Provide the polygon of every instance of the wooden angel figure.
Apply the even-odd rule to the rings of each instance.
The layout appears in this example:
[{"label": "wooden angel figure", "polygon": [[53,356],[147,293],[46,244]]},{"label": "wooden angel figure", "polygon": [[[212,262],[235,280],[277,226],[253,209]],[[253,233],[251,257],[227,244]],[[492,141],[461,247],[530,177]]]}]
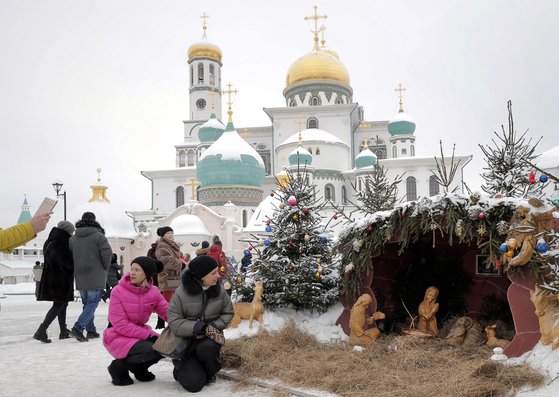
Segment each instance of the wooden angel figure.
[{"label": "wooden angel figure", "polygon": [[421,331],[429,333],[433,335],[438,335],[438,327],[437,323],[436,314],[439,308],[439,303],[435,303],[439,293],[438,288],[433,286],[429,286],[425,292],[424,299],[420,304],[418,309],[419,319],[418,324],[416,328]]}]

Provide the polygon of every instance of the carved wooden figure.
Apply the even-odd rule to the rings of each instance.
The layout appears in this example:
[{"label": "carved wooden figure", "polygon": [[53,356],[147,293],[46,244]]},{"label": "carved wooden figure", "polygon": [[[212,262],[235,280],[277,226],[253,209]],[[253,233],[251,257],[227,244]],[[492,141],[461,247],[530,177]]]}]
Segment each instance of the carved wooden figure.
[{"label": "carved wooden figure", "polygon": [[485,328],[485,332],[487,337],[487,341],[486,344],[489,348],[493,348],[497,347],[504,348],[510,343],[510,341],[506,339],[501,339],[496,337],[496,325],[494,324]]},{"label": "carved wooden figure", "polygon": [[542,345],[547,345],[552,344],[553,351],[559,347],[559,327],[555,325],[558,318],[557,299],[557,295],[545,294],[539,286],[536,286],[535,291],[530,293],[530,299],[533,303],[535,307],[535,313],[538,318],[541,337],[539,341]]},{"label": "carved wooden figure", "polygon": [[419,319],[418,324],[416,328],[421,331],[429,333],[433,335],[438,335],[438,326],[436,316],[436,314],[439,308],[439,304],[436,302],[439,292],[438,288],[431,286],[426,291],[424,296],[424,300],[420,304],[418,309]]},{"label": "carved wooden figure", "polygon": [[385,317],[384,313],[380,312],[375,312],[372,317],[367,317],[368,308],[372,301],[370,294],[363,294],[356,301],[351,310],[349,322],[350,331],[349,338],[349,343],[355,345],[360,345],[365,346],[375,340],[380,336],[380,332],[378,328],[365,329],[367,325],[372,325],[377,320],[384,319]]},{"label": "carved wooden figure", "polygon": [[481,342],[482,336],[482,326],[476,321],[466,316],[458,318],[451,328],[445,339],[446,343],[453,346],[463,346],[461,345],[470,346],[477,345]]},{"label": "carved wooden figure", "polygon": [[260,326],[263,326],[263,319],[264,307],[262,302],[263,286],[262,281],[257,281],[255,284],[255,293],[252,302],[239,302],[233,304],[234,310],[234,316],[229,325],[232,328],[236,328],[242,319],[249,319],[249,328],[252,328],[252,324],[253,320],[257,320]]}]

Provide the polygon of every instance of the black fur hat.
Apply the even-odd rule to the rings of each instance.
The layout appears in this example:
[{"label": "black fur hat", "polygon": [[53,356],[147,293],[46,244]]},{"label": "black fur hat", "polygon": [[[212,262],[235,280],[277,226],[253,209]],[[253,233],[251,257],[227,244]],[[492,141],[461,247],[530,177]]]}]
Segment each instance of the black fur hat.
[{"label": "black fur hat", "polygon": [[141,256],[136,258],[131,262],[138,264],[142,269],[146,275],[146,278],[149,280],[155,275],[161,272],[164,266],[162,262],[153,259],[145,256]]},{"label": "black fur hat", "polygon": [[171,232],[173,232],[173,230],[171,227],[167,226],[164,226],[157,229],[157,235],[161,237],[163,237],[166,233]]}]

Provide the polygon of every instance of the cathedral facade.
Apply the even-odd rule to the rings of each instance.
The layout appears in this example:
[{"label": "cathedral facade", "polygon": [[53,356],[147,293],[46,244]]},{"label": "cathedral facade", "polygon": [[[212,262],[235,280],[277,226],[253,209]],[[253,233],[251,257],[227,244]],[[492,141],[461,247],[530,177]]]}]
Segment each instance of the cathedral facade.
[{"label": "cathedral facade", "polygon": [[[309,40],[310,52],[295,60],[286,72],[283,107],[263,107],[271,122],[268,126],[234,128],[231,97],[237,92],[230,84],[224,86],[221,75],[223,53],[217,45],[208,40],[204,22],[202,39],[189,47],[187,63],[190,107],[187,120],[183,121],[183,140],[175,146],[176,166],[172,169],[141,172],[152,183],[152,209],[127,213],[133,218],[137,232],[148,233],[156,226],[165,224],[175,228],[175,236],[184,244],[190,243],[193,247],[214,235],[220,235],[227,253],[239,257],[246,244],[241,241],[247,234],[263,231],[265,218],[273,213],[267,198],[277,187],[277,177],[286,168],[294,169],[303,156],[318,195],[337,206],[350,207],[362,183],[377,162],[387,170],[389,178],[404,175],[398,189],[400,198],[407,201],[443,193],[431,171],[437,169],[434,157],[419,157],[415,156],[416,124],[404,110],[403,99],[404,88],[401,84],[395,89],[400,93],[399,108],[395,102],[395,116],[388,120],[364,120],[364,108],[354,98],[348,70],[336,52],[327,47],[318,24],[321,17],[315,9],[314,15],[306,18],[314,22],[313,41]],[[459,161],[459,168],[450,188],[462,191],[462,169],[471,160],[471,156],[455,156],[455,162]],[[203,226],[211,222],[213,230],[207,227],[186,227],[177,231],[178,224],[190,225],[192,221],[180,217],[197,217]],[[222,99],[228,104],[228,121],[222,118]],[[327,210],[334,214],[334,206],[326,206]]]}]

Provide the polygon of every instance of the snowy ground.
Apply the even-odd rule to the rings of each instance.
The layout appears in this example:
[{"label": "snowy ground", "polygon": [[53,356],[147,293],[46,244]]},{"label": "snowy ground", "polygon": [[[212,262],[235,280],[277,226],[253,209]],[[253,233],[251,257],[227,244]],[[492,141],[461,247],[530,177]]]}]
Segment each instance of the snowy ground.
[{"label": "snowy ground", "polygon": [[[136,381],[133,385],[119,388],[112,385],[106,368],[112,359],[98,339],[80,343],[73,339],[58,340],[59,329],[56,320],[49,329],[49,336],[54,342],[45,345],[31,338],[52,303],[37,301],[32,293],[35,284],[0,285],[0,394],[5,397],[64,396],[71,395],[92,396],[118,394],[123,397],[130,396],[177,396],[185,393],[181,386],[172,379],[172,363],[166,359],[151,368],[158,378],[154,382],[142,383]],[[347,338],[334,323],[341,310],[339,304],[323,316],[311,316],[289,311],[265,314],[265,327],[271,330],[281,328],[288,317],[293,317],[300,326],[316,335],[324,342],[340,336],[343,341]],[[538,390],[528,390],[518,393],[518,397],[550,397],[559,396],[559,379],[552,381],[559,376],[559,351],[552,352],[549,346],[538,346],[521,359],[509,360],[511,364],[524,360],[548,372],[550,385]],[[260,396],[264,397],[274,395],[274,391],[255,386],[249,389],[237,389],[234,382],[218,378],[216,383],[203,389],[197,396]],[[244,320],[237,330],[226,330],[225,336],[229,339],[258,332],[256,325],[251,331]],[[107,323],[108,303],[101,303],[96,313],[96,324],[100,333]],[[71,302],[68,311],[68,325],[71,326],[81,311],[81,303]],[[312,394],[324,396],[329,394],[307,391]],[[156,318],[152,317],[150,324],[154,326]]]}]

